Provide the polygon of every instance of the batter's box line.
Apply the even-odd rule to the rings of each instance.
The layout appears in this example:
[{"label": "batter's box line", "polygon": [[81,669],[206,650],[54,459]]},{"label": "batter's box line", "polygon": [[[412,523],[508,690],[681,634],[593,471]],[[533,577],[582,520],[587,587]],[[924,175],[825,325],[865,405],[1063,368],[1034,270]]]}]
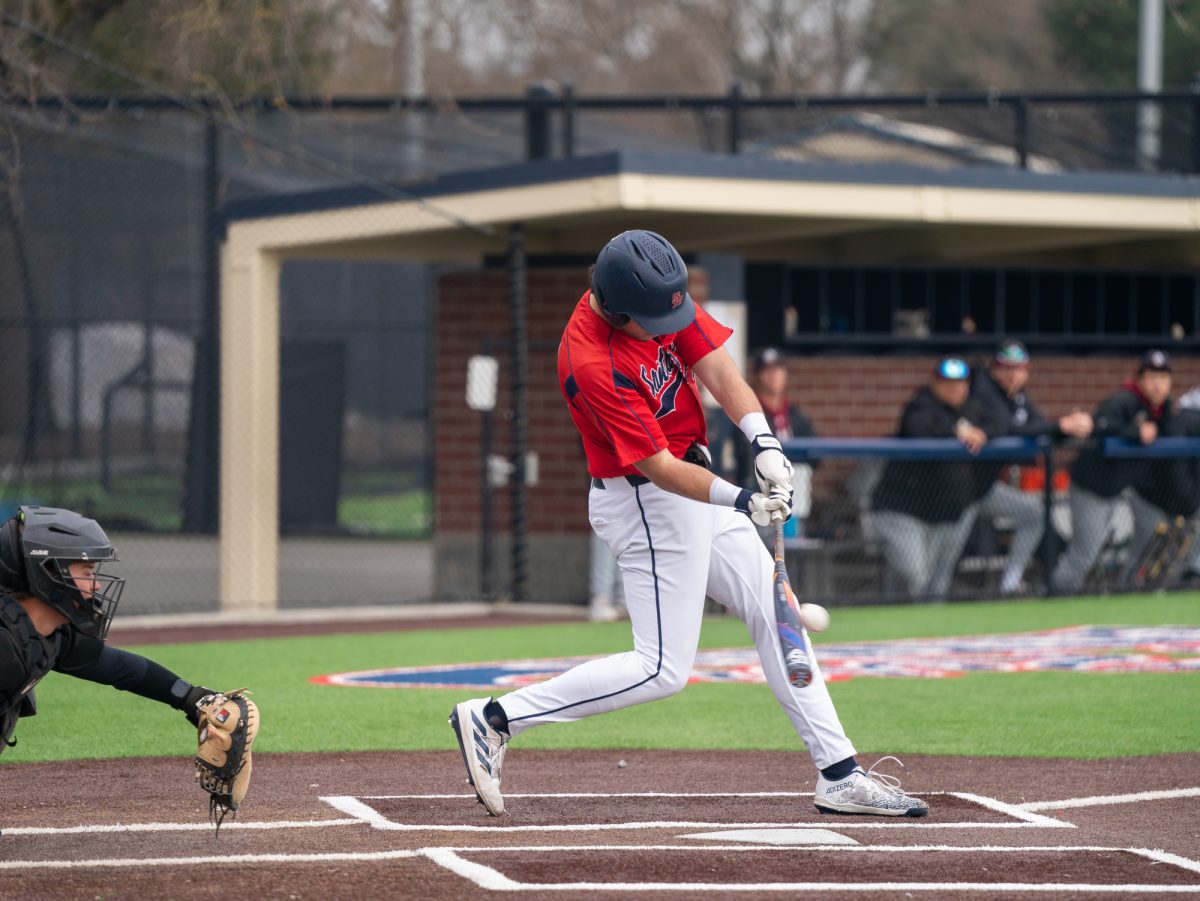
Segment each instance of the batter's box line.
[{"label": "batter's box line", "polygon": [[[47,870],[203,866],[219,863],[317,863],[340,862],[370,863],[424,857],[481,888],[502,891],[570,891],[589,890],[623,892],[671,891],[822,892],[912,891],[1051,892],[1085,891],[1100,893],[1200,893],[1200,886],[1123,884],[1117,885],[1067,883],[580,883],[522,883],[509,878],[492,867],[462,858],[461,854],[493,854],[543,852],[640,852],[698,851],[695,845],[628,846],[624,845],[435,847],[359,852],[273,853],[146,858],[106,858],[73,860],[0,860],[0,870]],[[815,846],[811,850],[836,853],[884,852],[910,854],[915,852],[1018,853],[1041,852],[1125,852],[1200,874],[1200,863],[1162,850],[1097,846],[991,846],[969,847],[945,845],[858,845],[854,846]],[[793,853],[806,848],[739,845],[707,845],[704,851]]]},{"label": "batter's box line", "polygon": [[[480,888],[493,891],[588,891],[637,892],[665,891],[784,892],[995,892],[1034,892],[1049,893],[1084,892],[1123,894],[1200,894],[1200,885],[1178,885],[1051,883],[894,882],[890,883],[620,883],[588,882],[564,883],[525,883],[514,880],[492,867],[460,857],[464,853],[502,853],[552,850],[544,846],[525,847],[447,848],[422,848],[422,855]],[[993,852],[1125,852],[1200,874],[1200,863],[1155,849],[1078,846],[1022,847],[991,846],[971,847],[939,845],[915,846],[819,846],[812,850],[852,853],[870,852],[911,853],[924,851]],[[552,849],[577,853],[590,850],[653,851],[694,850],[693,846],[562,846]],[[744,846],[709,846],[708,850],[745,851],[782,850]],[[798,848],[790,847],[786,851],[793,854]]]},{"label": "batter's box line", "polygon": [[[147,823],[80,825],[61,827],[3,827],[0,831],[4,837],[83,834],[212,831],[213,825],[207,822],[175,823],[151,822]],[[332,819],[286,821],[228,821],[221,826],[221,830],[266,830],[320,828],[363,824],[363,820],[356,818],[338,818]]]},{"label": "batter's box line", "polygon": [[[340,812],[380,830],[418,832],[577,832],[660,829],[745,829],[814,826],[813,822],[787,821],[740,823],[697,821],[653,821],[589,824],[487,825],[467,824],[419,824],[395,822],[363,800],[393,800],[400,799],[473,801],[475,796],[459,794],[435,795],[360,796],[321,796],[321,800]],[[1077,828],[1074,824],[1030,811],[995,799],[964,792],[923,792],[921,797],[952,796],[1011,817],[1014,822],[985,823],[971,822],[915,822],[909,818],[895,818],[879,822],[844,822],[845,818],[837,818],[836,829],[954,829]],[[649,794],[621,793],[514,793],[505,797],[534,799],[645,797]],[[655,793],[652,797],[711,797],[718,798],[741,797],[812,797],[811,793]]]},{"label": "batter's box line", "polygon": [[1171,800],[1194,797],[1200,797],[1200,787],[1147,791],[1143,792],[1085,797],[1061,800],[1023,803],[1017,806],[1025,811],[1053,810],[1136,803],[1146,801]]}]

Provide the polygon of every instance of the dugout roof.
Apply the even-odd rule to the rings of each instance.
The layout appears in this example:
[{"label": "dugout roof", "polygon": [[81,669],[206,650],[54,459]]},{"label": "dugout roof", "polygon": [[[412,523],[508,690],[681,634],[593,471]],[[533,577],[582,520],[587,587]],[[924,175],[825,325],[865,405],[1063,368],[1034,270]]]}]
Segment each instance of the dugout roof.
[{"label": "dugout roof", "polygon": [[368,185],[240,201],[224,208],[221,286],[221,492],[222,604],[238,608],[274,608],[277,596],[279,271],[288,259],[407,260],[474,263],[505,251],[507,226],[524,222],[528,255],[591,256],[615,233],[634,226],[662,231],[683,253],[739,253],[747,259],[862,263],[924,263],[1200,267],[1200,178],[1132,173],[1047,173],[980,167],[938,169],[889,164],[810,163],[760,157],[622,151],[449,174],[399,187]]},{"label": "dugout roof", "polygon": [[1046,173],[982,167],[938,169],[892,164],[806,163],[760,157],[622,151],[451,174],[402,186],[405,196],[386,197],[376,186],[351,187],[242,201],[225,208],[227,233],[245,232],[291,256],[473,261],[504,249],[503,227],[493,239],[459,227],[452,218],[490,227],[524,221],[528,254],[592,255],[613,233],[634,225],[659,230],[685,253],[716,251],[744,254],[748,259],[878,263],[899,262],[1021,263],[1083,265],[1200,265],[1200,178],[1132,173]]}]

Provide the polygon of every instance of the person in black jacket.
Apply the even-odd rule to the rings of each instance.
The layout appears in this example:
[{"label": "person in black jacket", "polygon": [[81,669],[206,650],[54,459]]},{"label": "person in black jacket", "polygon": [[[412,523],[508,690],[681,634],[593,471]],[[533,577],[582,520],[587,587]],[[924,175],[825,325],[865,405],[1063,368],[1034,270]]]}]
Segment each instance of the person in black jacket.
[{"label": "person in black jacket", "polygon": [[[1131,563],[1136,564],[1151,537],[1150,532],[1156,521],[1171,522],[1180,516],[1193,521],[1200,513],[1200,457],[1181,457],[1147,461],[1138,472],[1131,502],[1143,515],[1135,520],[1135,532],[1130,541]],[[1200,438],[1200,388],[1194,388],[1178,398],[1161,433],[1166,437]],[[1193,542],[1188,549],[1182,572],[1190,579],[1200,572],[1200,542]],[[1134,573],[1131,565],[1126,575],[1131,578]]]},{"label": "person in black jacket", "polygon": [[[991,437],[1009,436],[1036,437],[1040,436],[1086,438],[1091,434],[1093,424],[1091,414],[1077,410],[1054,421],[1046,418],[1025,390],[1029,377],[1029,354],[1020,341],[1010,339],[1002,342],[986,370],[977,371],[972,387],[972,396],[989,409],[989,420],[996,425]],[[1044,531],[1044,503],[1041,495],[1019,490],[1001,476],[1011,468],[1002,462],[980,464],[975,468],[980,497],[979,516],[991,519],[1002,519],[1012,526],[1012,538],[999,585],[1002,594],[1012,594],[1020,591],[1025,570],[1038,546]]]},{"label": "person in black jacket", "polygon": [[[957,563],[977,515],[974,462],[966,460],[926,461],[892,460],[886,466],[874,494],[872,520],[890,567],[902,577],[909,596],[943,598],[947,594]],[[896,434],[897,438],[956,438],[974,454],[988,441],[986,409],[970,397],[970,367],[959,357],[945,357],[938,364],[928,385],[921,387],[903,410]]]},{"label": "person in black jacket", "polygon": [[[769,347],[758,352],[751,360],[750,383],[762,406],[772,433],[780,440],[796,437],[812,437],[817,434],[811,421],[799,406],[789,401],[787,392],[788,374],[785,356],[777,348]],[[803,532],[803,522],[811,510],[811,486],[813,466],[797,462],[794,466],[793,517],[784,527],[785,536],[794,537]],[[744,441],[735,441],[733,445],[737,474],[736,483],[748,488],[756,485],[753,448]],[[769,545],[773,545],[774,527],[759,528]]]},{"label": "person in black jacket", "polygon": [[[1165,433],[1171,418],[1171,369],[1169,357],[1164,351],[1154,350],[1143,354],[1135,377],[1103,401],[1093,414],[1095,441],[1084,446],[1071,469],[1070,507],[1072,516],[1072,536],[1066,551],[1059,559],[1051,578],[1051,586],[1058,593],[1069,594],[1078,592],[1103,548],[1122,495],[1142,478],[1146,462],[1133,459],[1111,459],[1104,454],[1102,440],[1108,437],[1120,437],[1146,445]],[[1163,513],[1133,494],[1131,500],[1134,516],[1134,536],[1129,559],[1135,559],[1143,544],[1149,538]]]},{"label": "person in black jacket", "polygon": [[33,688],[50,670],[131,692],[182,711],[194,727],[199,723],[198,702],[213,690],[189,683],[152,660],[105,644],[107,632],[126,580],[102,570],[116,559],[116,552],[96,521],[64,509],[24,505],[18,514],[0,525],[0,752],[16,742],[10,740],[20,718],[37,714]]}]

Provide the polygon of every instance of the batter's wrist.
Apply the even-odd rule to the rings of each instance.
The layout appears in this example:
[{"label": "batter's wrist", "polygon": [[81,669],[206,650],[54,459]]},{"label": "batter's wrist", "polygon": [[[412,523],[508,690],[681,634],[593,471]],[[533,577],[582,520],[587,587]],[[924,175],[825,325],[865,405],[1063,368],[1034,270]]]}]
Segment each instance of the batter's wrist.
[{"label": "batter's wrist", "polygon": [[716,505],[737,508],[743,489],[719,477],[715,477],[710,485],[709,494],[709,503]]},{"label": "batter's wrist", "polygon": [[757,436],[765,434],[772,434],[764,413],[760,411],[745,414],[738,424],[739,428],[751,443]]}]

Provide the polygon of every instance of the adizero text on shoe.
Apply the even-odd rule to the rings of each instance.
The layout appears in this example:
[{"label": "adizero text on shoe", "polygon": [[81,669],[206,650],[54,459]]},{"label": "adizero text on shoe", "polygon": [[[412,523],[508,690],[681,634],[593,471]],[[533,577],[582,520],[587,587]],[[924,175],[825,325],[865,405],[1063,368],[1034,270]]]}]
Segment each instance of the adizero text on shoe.
[{"label": "adizero text on shoe", "polygon": [[467,701],[456,705],[449,716],[449,723],[456,736],[467,773],[468,782],[474,787],[478,800],[492,816],[501,816],[504,811],[504,801],[500,791],[500,777],[507,738],[489,725],[484,714],[484,707],[491,700],[486,698]]},{"label": "adizero text on shoe", "polygon": [[929,808],[924,802],[903,792],[900,788],[900,780],[893,776],[873,772],[882,761],[896,758],[885,757],[866,772],[860,767],[841,780],[827,780],[822,776],[818,778],[814,800],[814,804],[821,813],[864,815],[921,817],[929,814]]}]

